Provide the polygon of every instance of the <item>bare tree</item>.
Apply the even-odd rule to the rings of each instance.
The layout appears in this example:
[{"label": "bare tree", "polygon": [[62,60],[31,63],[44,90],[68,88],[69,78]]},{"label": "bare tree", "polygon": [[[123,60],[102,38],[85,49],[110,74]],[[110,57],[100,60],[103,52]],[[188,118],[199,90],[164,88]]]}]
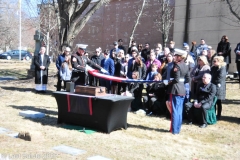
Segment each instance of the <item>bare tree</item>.
[{"label": "bare tree", "polygon": [[[240,25],[240,2],[237,0],[221,0],[220,2],[224,4],[228,10],[223,10],[225,11],[227,11],[227,13],[222,11],[222,10],[219,10],[219,14],[218,17],[220,20],[221,21],[226,24],[230,26],[239,27]],[[210,0],[209,3],[210,4],[215,2],[219,2],[219,0],[218,1],[216,0]],[[218,7],[217,9],[219,9]]]},{"label": "bare tree", "polygon": [[102,5],[106,4],[111,1],[109,0],[95,0],[94,3],[91,3],[92,0],[84,0],[81,2],[78,0],[53,0],[53,2],[55,9],[57,17],[58,24],[59,42],[59,46],[67,45],[72,47],[74,41],[76,37],[80,32],[91,17]]},{"label": "bare tree", "polygon": [[240,2],[238,1],[233,2],[232,0],[230,1],[231,0],[226,0],[226,2],[229,8],[230,12],[231,13],[233,18],[231,19],[238,24],[240,24],[240,7],[239,9],[240,5]]},{"label": "bare tree", "polygon": [[139,20],[142,15],[143,11],[144,8],[146,4],[146,0],[143,0],[141,8],[140,8],[136,14],[137,16],[137,18],[133,27],[131,34],[129,44],[129,48],[131,45],[131,43],[134,38],[134,34],[137,26],[139,24]]},{"label": "bare tree", "polygon": [[166,46],[167,41],[168,41],[170,29],[171,29],[173,22],[173,6],[171,6],[171,0],[159,0],[160,6],[158,14],[159,15],[154,21],[158,32],[159,31],[160,31],[162,36],[163,46]]}]

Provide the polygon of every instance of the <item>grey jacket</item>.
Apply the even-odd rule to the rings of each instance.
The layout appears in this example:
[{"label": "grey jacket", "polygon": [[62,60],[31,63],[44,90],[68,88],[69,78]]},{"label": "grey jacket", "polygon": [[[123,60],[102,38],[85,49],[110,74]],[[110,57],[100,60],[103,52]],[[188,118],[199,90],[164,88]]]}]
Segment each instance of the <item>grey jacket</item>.
[{"label": "grey jacket", "polygon": [[226,81],[225,83],[226,75],[226,68],[227,67],[223,66],[221,68],[214,66],[211,68],[211,72],[210,72],[212,76],[212,78],[211,82],[216,85],[217,92],[216,93],[217,98],[221,100],[224,100],[226,96]]}]

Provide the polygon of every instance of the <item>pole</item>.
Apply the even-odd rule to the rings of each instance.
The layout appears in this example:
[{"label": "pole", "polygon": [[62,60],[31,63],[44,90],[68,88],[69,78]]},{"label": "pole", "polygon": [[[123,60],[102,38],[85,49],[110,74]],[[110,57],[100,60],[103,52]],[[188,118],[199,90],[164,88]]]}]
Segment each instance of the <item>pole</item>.
[{"label": "pole", "polygon": [[19,15],[20,13],[19,24],[19,59],[21,62],[21,0],[19,0],[19,13],[20,11]]}]

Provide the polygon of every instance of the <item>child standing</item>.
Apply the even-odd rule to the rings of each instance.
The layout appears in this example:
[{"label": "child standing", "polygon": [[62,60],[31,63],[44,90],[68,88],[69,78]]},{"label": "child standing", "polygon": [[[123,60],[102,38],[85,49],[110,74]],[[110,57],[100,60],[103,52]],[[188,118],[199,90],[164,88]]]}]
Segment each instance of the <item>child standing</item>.
[{"label": "child standing", "polygon": [[151,72],[149,72],[146,78],[146,80],[153,80],[155,75],[159,72],[157,72],[158,67],[157,64],[153,63],[151,66]]},{"label": "child standing", "polygon": [[67,55],[66,57],[65,55],[65,60],[62,64],[61,68],[60,69],[60,76],[64,83],[64,91],[66,88],[66,82],[70,82],[72,73],[71,57],[71,55]]}]

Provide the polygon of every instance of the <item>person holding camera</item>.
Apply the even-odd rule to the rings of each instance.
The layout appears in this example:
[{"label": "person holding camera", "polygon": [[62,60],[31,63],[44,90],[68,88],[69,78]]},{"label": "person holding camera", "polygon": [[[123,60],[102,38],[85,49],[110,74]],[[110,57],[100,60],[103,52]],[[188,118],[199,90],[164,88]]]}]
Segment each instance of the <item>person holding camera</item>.
[{"label": "person holding camera", "polygon": [[214,97],[216,94],[216,86],[212,83],[211,82],[212,77],[211,74],[207,73],[205,73],[202,78],[203,83],[198,86],[196,94],[196,99],[194,100],[194,104],[189,106],[185,106],[187,107],[189,111],[188,118],[189,124],[192,124],[193,117],[193,113],[195,109],[200,109],[201,111],[201,118],[199,121],[201,125],[198,127],[202,128],[206,128],[207,126],[206,115],[207,117],[207,110],[211,108],[213,101]]}]

